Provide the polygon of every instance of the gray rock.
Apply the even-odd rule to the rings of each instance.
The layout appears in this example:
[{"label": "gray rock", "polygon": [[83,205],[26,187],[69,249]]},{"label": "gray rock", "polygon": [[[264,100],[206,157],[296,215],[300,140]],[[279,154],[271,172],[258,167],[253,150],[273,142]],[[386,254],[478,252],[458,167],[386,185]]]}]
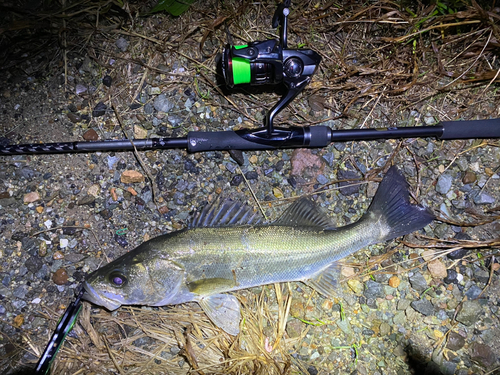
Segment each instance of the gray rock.
[{"label": "gray rock", "polygon": [[41,258],[37,255],[32,255],[34,256],[31,256],[26,260],[25,265],[29,271],[35,273],[39,271],[42,266],[43,262]]},{"label": "gray rock", "polygon": [[454,351],[460,350],[465,344],[465,340],[464,337],[457,333],[453,331],[449,333],[448,337],[448,341],[446,347],[447,348]]},{"label": "gray rock", "polygon": [[485,283],[487,283],[489,279],[489,272],[485,270],[480,268],[476,268],[474,271],[474,275],[476,279],[480,282]]},{"label": "gray rock", "polygon": [[442,374],[445,375],[453,375],[456,373],[457,363],[456,363],[449,361],[444,360],[441,365],[440,368]]},{"label": "gray rock", "polygon": [[317,182],[323,185],[328,183],[329,181],[329,179],[322,174],[321,174],[316,177]]},{"label": "gray rock", "polygon": [[495,199],[491,196],[488,194],[484,192],[479,192],[475,193],[471,193],[474,203],[480,205],[487,204],[491,204],[495,203]]},{"label": "gray rock", "polygon": [[183,120],[183,118],[177,115],[169,115],[168,118],[168,122],[174,127],[176,127],[180,125],[180,124]]},{"label": "gray rock", "polygon": [[11,302],[11,303],[15,310],[20,310],[28,304],[25,301],[21,300],[15,300]]},{"label": "gray rock", "polygon": [[174,104],[168,100],[168,99],[165,94],[160,94],[160,95],[156,97],[153,103],[154,108],[158,111],[161,112],[167,112],[171,110],[174,106]]},{"label": "gray rock", "polygon": [[479,363],[482,367],[488,368],[492,366],[496,361],[496,356],[492,349],[488,346],[484,344],[479,343],[475,342],[477,343],[472,344],[469,350],[469,353],[472,361]]},{"label": "gray rock", "polygon": [[414,301],[411,303],[411,307],[422,314],[426,316],[432,315],[434,312],[434,308],[430,301],[424,298],[417,301]]},{"label": "gray rock", "polygon": [[416,272],[416,273],[412,275],[409,279],[411,285],[413,289],[414,289],[418,292],[421,293],[427,289],[428,288],[428,284],[424,277],[420,272]]},{"label": "gray rock", "polygon": [[381,298],[385,297],[384,289],[383,285],[372,280],[368,280],[365,284],[365,288],[364,295],[367,299],[374,298]]},{"label": "gray rock", "polygon": [[0,315],[4,315],[6,312],[6,308],[2,305],[0,305]]},{"label": "gray rock", "polygon": [[335,160],[335,156],[333,152],[327,152],[323,157],[328,164],[329,166],[333,166],[334,160]]},{"label": "gray rock", "polygon": [[410,305],[411,301],[407,299],[400,299],[397,304],[397,309],[400,310],[406,310]]},{"label": "gray rock", "polygon": [[393,323],[396,325],[404,325],[406,321],[406,317],[404,311],[398,311],[393,318]]},{"label": "gray rock", "polygon": [[391,327],[388,323],[384,322],[380,325],[379,330],[380,328],[380,335],[381,337],[389,335],[391,332]]},{"label": "gray rock", "polygon": [[[341,170],[341,168],[338,172],[338,176],[337,176],[339,180],[355,180],[353,181],[340,182],[339,184],[340,190],[339,190],[342,195],[347,196],[352,195],[359,192],[359,185],[352,185],[352,183],[357,179],[359,178],[358,174],[356,172],[348,170]],[[349,186],[347,185],[351,185],[353,186]]]},{"label": "gray rock", "polygon": [[153,114],[154,110],[153,105],[152,107],[151,103],[146,103],[143,108],[145,114],[149,115]]},{"label": "gray rock", "polygon": [[77,263],[81,261],[86,256],[83,254],[74,253],[70,253],[66,255],[65,256],[65,260],[69,262],[70,263]]},{"label": "gray rock", "polygon": [[24,298],[28,290],[26,285],[20,285],[16,287],[13,292],[13,296],[17,298],[22,299]]},{"label": "gray rock", "polygon": [[474,300],[481,294],[482,290],[481,288],[480,288],[476,285],[472,285],[466,293],[465,293],[468,298],[468,300]]},{"label": "gray rock", "polygon": [[115,42],[115,45],[123,52],[125,52],[127,50],[129,43],[125,38],[121,37]]},{"label": "gray rock", "polygon": [[436,188],[435,186],[436,191],[444,195],[448,193],[448,192],[451,188],[453,180],[453,177],[450,175],[445,173],[445,174],[440,175],[437,181]]},{"label": "gray rock", "polygon": [[479,314],[482,310],[480,303],[477,301],[465,301],[460,312],[456,315],[456,320],[462,323],[467,326],[470,326],[476,323],[479,319]]}]

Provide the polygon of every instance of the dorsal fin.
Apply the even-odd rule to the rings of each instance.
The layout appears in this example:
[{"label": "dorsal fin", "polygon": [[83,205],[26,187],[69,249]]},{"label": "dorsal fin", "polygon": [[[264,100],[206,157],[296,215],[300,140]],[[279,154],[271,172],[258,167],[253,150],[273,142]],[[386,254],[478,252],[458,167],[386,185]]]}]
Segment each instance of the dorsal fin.
[{"label": "dorsal fin", "polygon": [[290,205],[281,216],[273,225],[285,226],[314,227],[325,230],[330,230],[337,229],[331,218],[324,213],[315,203],[306,198],[301,198]]},{"label": "dorsal fin", "polygon": [[258,212],[254,212],[252,208],[237,201],[225,200],[221,201],[218,199],[212,204],[207,204],[200,213],[195,215],[193,221],[189,224],[189,228],[204,227],[216,227],[238,225],[254,225],[260,222],[261,218]]}]

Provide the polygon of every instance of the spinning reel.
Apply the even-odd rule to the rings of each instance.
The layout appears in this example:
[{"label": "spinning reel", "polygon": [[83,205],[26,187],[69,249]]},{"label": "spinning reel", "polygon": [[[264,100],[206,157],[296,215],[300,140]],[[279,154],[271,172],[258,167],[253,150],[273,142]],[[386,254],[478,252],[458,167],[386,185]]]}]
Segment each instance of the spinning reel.
[{"label": "spinning reel", "polygon": [[222,61],[222,70],[227,86],[231,87],[242,84],[257,85],[284,85],[287,93],[267,112],[265,124],[268,137],[271,137],[274,131],[273,124],[274,117],[290,103],[305,87],[311,80],[321,61],[321,56],[313,50],[305,49],[287,49],[287,33],[289,9],[292,0],[286,0],[276,9],[272,22],[273,29],[280,26],[280,40],[272,39],[264,41],[249,42],[248,44],[239,46],[227,45],[223,52]]}]

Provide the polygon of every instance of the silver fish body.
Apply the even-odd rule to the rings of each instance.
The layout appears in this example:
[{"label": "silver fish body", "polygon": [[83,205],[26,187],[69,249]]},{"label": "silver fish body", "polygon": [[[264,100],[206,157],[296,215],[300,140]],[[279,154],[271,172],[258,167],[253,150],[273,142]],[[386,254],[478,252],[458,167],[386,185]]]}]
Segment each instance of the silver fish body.
[{"label": "silver fish body", "polygon": [[91,274],[84,284],[87,300],[113,310],[124,304],[136,304],[156,306],[169,305],[192,301],[197,301],[214,323],[230,334],[237,334],[239,330],[239,304],[235,297],[225,292],[278,282],[302,281],[329,298],[334,295],[339,274],[337,261],[369,245],[385,241],[418,230],[433,220],[433,216],[425,208],[409,203],[406,181],[393,166],[388,172],[381,184],[368,211],[358,222],[336,229],[330,218],[322,213],[310,200],[302,199],[292,204],[278,220],[270,225],[226,225],[249,213],[237,206],[227,206],[207,208],[190,228],[157,237],[144,243],[135,249]]}]

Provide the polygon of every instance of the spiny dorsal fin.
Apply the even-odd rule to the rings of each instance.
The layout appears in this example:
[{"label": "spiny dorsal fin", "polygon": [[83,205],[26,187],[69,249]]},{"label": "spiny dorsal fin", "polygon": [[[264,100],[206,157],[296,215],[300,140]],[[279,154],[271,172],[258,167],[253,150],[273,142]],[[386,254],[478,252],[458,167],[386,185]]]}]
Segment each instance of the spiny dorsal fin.
[{"label": "spiny dorsal fin", "polygon": [[200,213],[196,215],[191,223],[190,222],[189,228],[203,227],[216,227],[236,225],[254,225],[260,222],[261,218],[258,212],[254,212],[252,208],[237,201],[225,200],[221,201],[217,200],[212,204],[207,204]]},{"label": "spiny dorsal fin", "polygon": [[301,198],[290,205],[278,220],[273,225],[285,226],[312,227],[316,227],[325,230],[331,230],[337,228],[330,217],[325,214],[315,203],[306,198]]}]

